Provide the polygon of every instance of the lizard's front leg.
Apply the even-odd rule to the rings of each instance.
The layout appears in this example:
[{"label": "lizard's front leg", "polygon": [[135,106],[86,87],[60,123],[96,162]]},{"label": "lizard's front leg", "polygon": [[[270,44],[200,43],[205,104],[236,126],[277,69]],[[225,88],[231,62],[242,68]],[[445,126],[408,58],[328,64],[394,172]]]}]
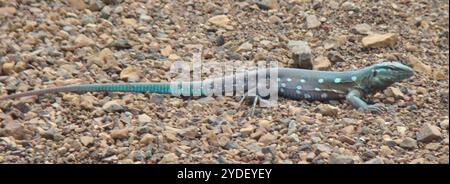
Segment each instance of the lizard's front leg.
[{"label": "lizard's front leg", "polygon": [[349,103],[357,109],[363,111],[368,111],[374,113],[381,113],[384,111],[386,111],[386,109],[383,104],[375,104],[369,105],[364,101],[361,98],[361,92],[358,90],[352,90],[347,94],[346,99]]}]

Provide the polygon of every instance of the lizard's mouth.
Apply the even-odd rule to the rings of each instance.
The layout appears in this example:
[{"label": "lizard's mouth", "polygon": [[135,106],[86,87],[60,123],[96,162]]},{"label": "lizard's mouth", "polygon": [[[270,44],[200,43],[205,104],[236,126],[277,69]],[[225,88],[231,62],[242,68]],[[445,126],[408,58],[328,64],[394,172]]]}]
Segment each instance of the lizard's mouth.
[{"label": "lizard's mouth", "polygon": [[393,72],[393,73],[395,77],[398,81],[410,78],[411,77],[414,75],[414,70],[412,68],[408,67],[404,66],[406,67],[403,67],[394,71]]},{"label": "lizard's mouth", "polygon": [[405,70],[401,72],[400,77],[403,79],[401,80],[406,79],[407,79],[413,76],[414,74],[414,70],[410,68],[406,68]]}]

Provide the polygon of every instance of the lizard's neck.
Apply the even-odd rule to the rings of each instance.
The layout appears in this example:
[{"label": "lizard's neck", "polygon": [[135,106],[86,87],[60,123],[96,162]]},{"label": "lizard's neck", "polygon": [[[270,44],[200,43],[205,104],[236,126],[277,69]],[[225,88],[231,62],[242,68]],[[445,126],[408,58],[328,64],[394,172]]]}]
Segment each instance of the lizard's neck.
[{"label": "lizard's neck", "polygon": [[395,82],[380,81],[373,77],[373,68],[371,67],[367,67],[362,69],[361,69],[354,72],[354,76],[355,75],[360,79],[356,81],[356,86],[362,91],[366,94],[372,94],[379,91],[382,91]]}]

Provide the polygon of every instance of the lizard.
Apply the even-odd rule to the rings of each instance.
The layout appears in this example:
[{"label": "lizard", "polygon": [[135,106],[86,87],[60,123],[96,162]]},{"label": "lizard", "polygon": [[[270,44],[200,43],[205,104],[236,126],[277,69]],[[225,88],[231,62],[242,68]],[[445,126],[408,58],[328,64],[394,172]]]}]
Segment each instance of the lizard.
[{"label": "lizard", "polygon": [[[379,113],[386,110],[383,104],[369,104],[362,99],[366,96],[385,89],[394,83],[410,78],[414,75],[413,69],[399,62],[383,62],[355,70],[343,71],[322,71],[292,68],[270,68],[267,70],[275,70],[278,72],[276,80],[278,94],[282,97],[295,100],[314,100],[323,101],[344,99],[356,109],[375,113]],[[86,84],[76,84],[58,87],[34,90],[0,97],[1,101],[22,97],[36,95],[42,95],[50,93],[65,92],[79,92],[83,93],[90,92],[147,92],[163,94],[173,94],[176,90],[180,90],[183,84],[174,86],[167,82],[136,82],[132,83],[108,83]],[[232,93],[237,85],[236,75],[244,75],[244,96],[250,91],[255,88],[257,84],[246,83],[260,75],[264,75],[257,71],[248,71],[247,74],[237,73],[230,76],[221,77],[197,81],[187,82],[191,87],[195,85],[203,85],[208,82],[211,84],[232,80],[233,84]],[[264,100],[256,92],[252,114],[257,100]],[[193,95],[195,91],[190,89],[186,96]],[[205,92],[201,91],[202,96]],[[223,92],[231,92],[223,90]]]}]

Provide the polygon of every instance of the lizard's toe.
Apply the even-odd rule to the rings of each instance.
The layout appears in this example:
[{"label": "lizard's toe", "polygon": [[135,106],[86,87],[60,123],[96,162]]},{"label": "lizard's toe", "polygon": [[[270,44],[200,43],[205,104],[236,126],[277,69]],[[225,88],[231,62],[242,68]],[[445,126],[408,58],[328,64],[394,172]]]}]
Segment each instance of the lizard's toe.
[{"label": "lizard's toe", "polygon": [[378,103],[376,104],[370,105],[367,107],[367,111],[374,113],[380,114],[388,110],[387,109],[384,105],[385,104]]}]

